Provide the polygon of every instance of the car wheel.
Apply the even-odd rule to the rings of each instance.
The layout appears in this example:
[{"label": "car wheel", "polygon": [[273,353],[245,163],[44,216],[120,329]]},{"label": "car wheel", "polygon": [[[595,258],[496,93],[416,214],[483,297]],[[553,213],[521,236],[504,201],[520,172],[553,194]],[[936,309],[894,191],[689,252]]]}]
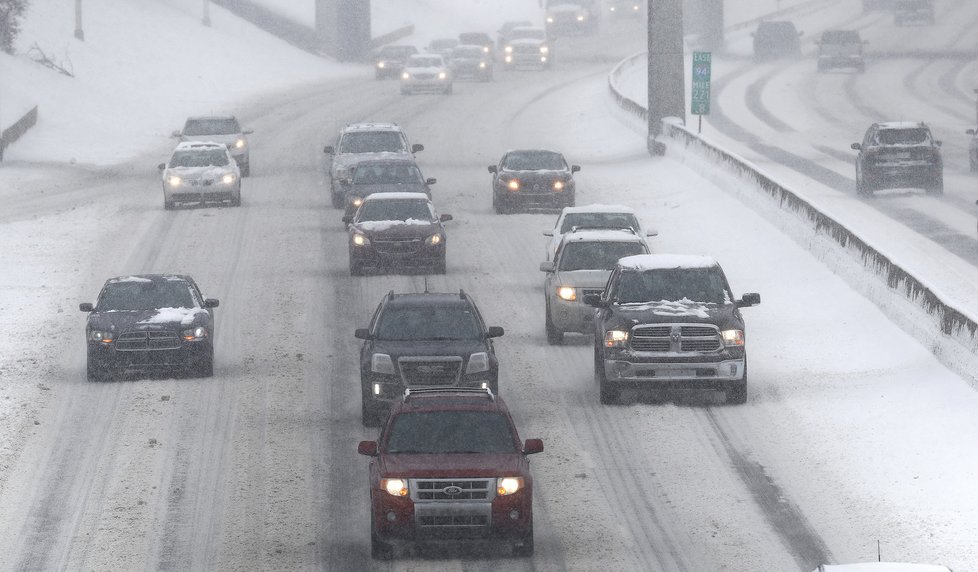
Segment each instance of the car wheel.
[{"label": "car wheel", "polygon": [[94,382],[107,381],[111,379],[111,372],[104,362],[88,359],[86,366],[87,381]]},{"label": "car wheel", "polygon": [[244,161],[239,168],[241,177],[250,177],[250,161]]},{"label": "car wheel", "polygon": [[748,382],[747,367],[745,362],[745,369],[743,378],[728,385],[725,391],[725,399],[727,404],[743,404],[747,402],[747,388]]},{"label": "car wheel", "polygon": [[443,255],[439,261],[435,263],[433,270],[435,274],[447,274],[447,263],[446,256],[448,255]]},{"label": "car wheel", "polygon": [[607,379],[604,368],[604,361],[599,350],[595,349],[594,364],[595,378],[599,386],[599,396],[601,404],[616,404],[620,402],[620,397],[618,388],[612,386]]},{"label": "car wheel", "polygon": [[380,540],[375,531],[376,530],[373,513],[371,508],[371,559],[386,561],[393,559],[393,549],[391,545]]},{"label": "car wheel", "polygon": [[404,88],[403,87],[400,91],[401,95],[410,95],[410,91]]},{"label": "car wheel", "polygon": [[350,261],[350,276],[363,276],[365,273],[362,264],[352,259]]},{"label": "car wheel", "polygon": [[237,207],[241,206],[241,197],[240,188],[232,197],[230,203],[231,207]]},{"label": "car wheel", "polygon": [[164,209],[167,210],[173,210],[175,207],[175,202],[173,201],[166,200],[166,198],[164,198]]},{"label": "car wheel", "polygon": [[213,377],[214,370],[213,367],[213,353],[207,355],[195,362],[192,372],[196,377],[205,378]]},{"label": "car wheel", "polygon": [[496,214],[507,214],[507,208],[503,204],[495,192],[493,195],[493,208]]},{"label": "car wheel", "polygon": [[826,67],[822,61],[817,62],[817,72],[821,73],[825,71]]},{"label": "car wheel", "polygon": [[943,195],[943,175],[939,175],[925,188],[927,194],[936,195]]},{"label": "car wheel", "polygon": [[561,345],[564,340],[564,332],[557,330],[552,321],[549,303],[547,303],[545,307],[545,326],[548,345]]},{"label": "car wheel", "polygon": [[974,173],[974,172],[978,172],[978,155],[972,154],[969,158],[969,163],[970,171]]},{"label": "car wheel", "polygon": [[513,556],[518,557],[529,557],[533,556],[534,552],[533,525],[531,518],[528,530],[513,546]]}]

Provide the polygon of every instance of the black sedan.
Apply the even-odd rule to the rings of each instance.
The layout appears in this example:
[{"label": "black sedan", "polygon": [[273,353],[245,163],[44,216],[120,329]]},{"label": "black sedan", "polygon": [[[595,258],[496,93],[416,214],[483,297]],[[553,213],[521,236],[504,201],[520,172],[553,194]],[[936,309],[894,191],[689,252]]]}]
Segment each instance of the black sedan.
[{"label": "black sedan", "polygon": [[363,202],[364,198],[377,192],[411,192],[424,193],[427,198],[431,196],[430,186],[436,184],[436,179],[432,178],[425,179],[415,161],[410,158],[389,158],[361,161],[355,167],[349,180],[345,182],[345,216],[352,216]]},{"label": "black sedan", "polygon": [[421,193],[395,192],[372,194],[366,198],[354,216],[344,216],[344,222],[348,223],[349,241],[349,265],[351,275],[363,275],[368,268],[383,270],[424,269],[439,274],[446,273],[446,238],[443,223],[453,218],[447,214],[437,215],[429,198]]},{"label": "black sedan", "polygon": [[218,300],[203,297],[199,288],[191,277],[183,275],[147,274],[112,278],[106,281],[94,306],[90,303],[80,303],[80,310],[89,314],[86,329],[87,357],[87,376],[90,381],[109,380],[126,371],[148,372],[165,371],[178,371],[192,376],[209,377],[213,375],[214,309],[220,304]]},{"label": "black sedan", "polygon": [[504,154],[498,165],[490,165],[488,169],[493,175],[492,185],[493,191],[493,208],[498,213],[511,212],[520,207],[541,207],[558,209],[575,205],[575,182],[572,174],[581,170],[578,165],[568,165],[562,154],[553,151],[534,149],[532,150],[512,150]]}]

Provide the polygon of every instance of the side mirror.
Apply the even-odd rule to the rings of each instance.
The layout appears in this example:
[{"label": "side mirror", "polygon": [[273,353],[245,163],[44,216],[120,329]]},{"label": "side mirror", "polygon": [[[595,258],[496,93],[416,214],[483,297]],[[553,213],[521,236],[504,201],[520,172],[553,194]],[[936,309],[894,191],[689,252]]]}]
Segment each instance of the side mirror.
[{"label": "side mirror", "polygon": [[487,333],[487,337],[490,338],[502,337],[504,334],[504,328],[497,326],[489,326]]},{"label": "side mirror", "polygon": [[976,131],[975,129],[968,129],[967,131],[966,129],[966,134],[973,135],[977,132]]},{"label": "side mirror", "polygon": [[489,165],[488,168],[488,172],[493,174],[497,173],[497,166],[495,165]]},{"label": "side mirror", "polygon": [[450,214],[441,214],[439,217],[439,221],[442,222],[446,222],[452,220],[453,220],[453,216]]},{"label": "side mirror", "polygon": [[326,145],[323,150],[324,154],[334,154],[335,150],[333,146],[331,145]]},{"label": "side mirror", "polygon": [[352,215],[344,215],[341,219],[343,223],[347,224],[351,224],[353,219]]},{"label": "side mirror", "polygon": [[553,237],[554,236],[554,232],[552,231],[544,231],[543,234],[543,236],[549,237]]},{"label": "side mirror", "polygon": [[651,237],[658,236],[658,232],[657,229],[647,229],[646,234],[647,237]]},{"label": "side mirror", "polygon": [[242,134],[247,135],[253,134],[255,130],[251,129],[244,129],[242,132]]},{"label": "side mirror", "polygon": [[599,308],[605,308],[609,306],[608,302],[602,300],[600,294],[585,294],[584,299],[584,303],[589,306]]},{"label": "side mirror", "polygon": [[369,340],[371,337],[368,328],[357,328],[354,332],[354,337],[358,339]]},{"label": "side mirror", "polygon": [[761,303],[760,295],[757,293],[745,293],[742,297],[740,301],[736,302],[738,307],[748,307],[758,305]]},{"label": "side mirror", "polygon": [[218,307],[220,303],[218,299],[206,298],[203,303],[205,309],[206,308],[214,308]]},{"label": "side mirror", "polygon": [[526,439],[523,449],[523,454],[526,455],[544,452],[544,445],[542,439]]},{"label": "side mirror", "polygon": [[423,144],[413,144],[411,148],[412,149],[412,153],[416,153],[425,149]]},{"label": "side mirror", "polygon": [[572,165],[571,167],[571,171],[572,173],[579,172],[581,169],[582,168],[578,165]]},{"label": "side mirror", "polygon": [[91,303],[80,303],[79,306],[80,311],[85,312],[92,312],[93,310],[93,304]]},{"label": "side mirror", "polygon": [[935,139],[934,144],[939,147],[942,146],[942,141],[940,140],[936,140]]},{"label": "side mirror", "polygon": [[166,167],[166,163],[159,163],[157,167],[160,171],[164,170]]},{"label": "side mirror", "polygon": [[860,143],[852,143],[850,146],[850,148],[857,151],[862,149],[862,147]]},{"label": "side mirror", "polygon": [[554,266],[554,262],[550,261],[540,262],[539,270],[543,272],[550,273],[554,272],[555,268]]},{"label": "side mirror", "polygon": [[428,178],[427,180],[426,178],[425,184],[429,185],[433,185],[437,183],[437,179],[435,178]]},{"label": "side mirror", "polygon": [[376,441],[360,441],[357,450],[358,454],[368,456],[374,457],[378,455],[378,445]]},{"label": "side mirror", "polygon": [[179,138],[182,136],[182,132],[178,130],[176,130],[171,133],[171,137],[175,138]]}]

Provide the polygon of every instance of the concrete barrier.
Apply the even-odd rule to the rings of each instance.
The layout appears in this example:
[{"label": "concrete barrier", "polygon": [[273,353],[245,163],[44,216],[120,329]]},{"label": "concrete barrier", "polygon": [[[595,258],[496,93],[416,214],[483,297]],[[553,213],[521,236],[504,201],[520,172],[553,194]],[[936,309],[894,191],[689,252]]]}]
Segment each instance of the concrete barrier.
[{"label": "concrete barrier", "polygon": [[38,110],[37,106],[35,106],[10,127],[3,130],[0,134],[0,160],[2,162],[5,148],[16,141],[33,126],[36,125]]}]

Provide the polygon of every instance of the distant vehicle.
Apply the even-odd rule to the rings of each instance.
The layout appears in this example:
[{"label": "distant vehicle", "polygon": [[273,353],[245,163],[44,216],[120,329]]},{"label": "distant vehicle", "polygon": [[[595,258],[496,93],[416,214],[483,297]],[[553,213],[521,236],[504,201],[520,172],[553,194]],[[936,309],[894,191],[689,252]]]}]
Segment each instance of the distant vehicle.
[{"label": "distant vehicle", "polygon": [[178,203],[197,202],[229,202],[230,206],[241,206],[241,177],[239,168],[225,145],[221,143],[187,141],[178,144],[167,162],[157,165],[161,173],[165,210],[172,210]]},{"label": "distant vehicle", "polygon": [[425,48],[425,52],[429,54],[438,55],[447,58],[453,48],[459,45],[459,40],[455,38],[438,38],[431,41]]},{"label": "distant vehicle", "polygon": [[174,371],[200,377],[213,376],[214,308],[218,307],[219,300],[203,297],[196,283],[189,275],[145,274],[112,278],[106,281],[95,304],[81,303],[79,309],[88,314],[85,336],[87,347],[87,378],[91,381],[110,380],[127,371],[149,372]]},{"label": "distant vehicle", "polygon": [[544,236],[551,237],[546,249],[546,260],[550,260],[555,252],[564,234],[575,230],[616,229],[630,229],[640,236],[656,236],[657,232],[653,230],[646,232],[643,228],[634,211],[631,207],[620,205],[589,204],[580,206],[565,207],[558,217],[553,230],[543,232]]},{"label": "distant vehicle", "polygon": [[493,72],[493,61],[491,57],[480,45],[460,45],[453,49],[448,65],[453,77],[457,79],[470,78],[486,82],[492,80]]},{"label": "distant vehicle", "polygon": [[503,400],[487,390],[467,390],[438,387],[406,391],[403,398],[394,405],[377,441],[360,441],[357,453],[372,457],[369,467],[371,553],[372,559],[385,560],[393,559],[395,546],[417,543],[454,543],[491,542],[509,545],[514,556],[530,557],[534,551],[532,502],[533,481],[526,456],[544,451],[543,440],[531,439],[521,442],[513,420]]},{"label": "distant vehicle", "polygon": [[894,0],[893,8],[894,14],[894,23],[898,26],[902,26],[908,23],[924,23],[933,25],[936,21],[935,16],[935,12],[932,0]]},{"label": "distant vehicle", "polygon": [[622,390],[629,389],[641,392],[677,390],[713,390],[725,392],[727,403],[741,404],[747,401],[748,365],[746,351],[745,323],[739,309],[760,304],[760,295],[755,293],[744,294],[741,300],[735,298],[719,265],[714,259],[703,256],[652,254],[626,257],[618,261],[602,293],[584,295],[585,303],[598,309],[594,315],[594,367],[602,404],[618,403]]},{"label": "distant vehicle", "polygon": [[366,197],[373,194],[383,192],[410,192],[423,193],[426,198],[431,198],[430,186],[437,182],[434,178],[425,179],[413,158],[401,157],[400,158],[376,159],[362,161],[355,166],[350,182],[344,186],[347,190],[345,215],[352,216],[361,205]]},{"label": "distant vehicle", "polygon": [[406,61],[409,56],[419,53],[415,46],[407,45],[388,45],[382,47],[375,55],[375,75],[376,79],[392,78],[399,79],[402,72]]},{"label": "distant vehicle", "polygon": [[427,54],[429,55],[418,54],[408,58],[402,73],[400,92],[404,95],[420,92],[433,92],[447,94],[451,94],[453,90],[453,77],[442,55]]},{"label": "distant vehicle", "polygon": [[344,183],[350,180],[353,168],[360,160],[401,157],[413,159],[415,153],[423,150],[425,146],[418,144],[410,144],[404,130],[395,123],[354,123],[347,126],[340,131],[335,145],[325,145],[324,152],[328,157],[326,169],[330,184],[331,201],[334,208],[345,208],[346,187]]},{"label": "distant vehicle", "polygon": [[949,568],[939,565],[883,562],[867,562],[861,563],[831,565],[823,564],[812,572],[952,572]]},{"label": "distant vehicle", "polygon": [[978,130],[974,129],[969,129],[965,132],[972,136],[969,143],[969,167],[971,172],[978,172]]},{"label": "distant vehicle", "polygon": [[943,194],[943,162],[941,150],[941,141],[934,139],[928,126],[922,122],[883,122],[872,124],[867,130],[861,143],[853,143],[850,147],[859,152],[855,160],[857,193],[864,196],[872,196],[875,190],[890,188],[922,187],[930,194]]},{"label": "distant vehicle", "polygon": [[360,370],[363,425],[369,426],[377,425],[385,419],[391,405],[401,398],[405,390],[436,386],[487,389],[498,395],[498,364],[492,339],[503,336],[503,327],[487,326],[474,300],[463,291],[452,293],[410,293],[396,294],[391,290],[379,304],[368,327],[355,330],[354,337],[364,340],[360,354]]},{"label": "distant vehicle", "polygon": [[559,152],[540,149],[508,150],[502,157],[497,165],[489,165],[488,170],[493,176],[492,181],[493,208],[497,214],[507,213],[519,208],[538,207],[561,208],[574,205],[576,189],[573,174],[581,170],[579,165],[569,165]]},{"label": "distant vehicle", "polygon": [[863,12],[865,12],[882,9],[888,9],[892,8],[895,0],[862,0],[862,6]]},{"label": "distant vehicle", "polygon": [[198,141],[222,143],[227,146],[240,169],[241,176],[246,177],[250,175],[250,147],[246,136],[254,132],[250,129],[243,129],[234,116],[201,116],[197,117],[189,117],[186,121],[182,131],[173,131],[172,136],[182,141]]},{"label": "distant vehicle", "polygon": [[791,21],[761,21],[756,31],[752,33],[753,39],[753,57],[755,62],[759,62],[772,59],[788,57],[797,57],[801,55],[800,37],[802,33],[797,30]]},{"label": "distant vehicle", "polygon": [[650,250],[644,238],[630,229],[615,230],[586,230],[572,231],[564,235],[553,260],[541,263],[540,270],[547,273],[544,283],[545,307],[545,330],[548,343],[552,345],[562,344],[565,332],[571,332],[589,335],[593,333],[593,323],[594,309],[584,304],[584,296],[591,294],[600,295],[612,271],[619,259],[632,255],[649,254]]},{"label": "distant vehicle", "polygon": [[600,6],[596,0],[546,0],[545,20],[548,33],[555,35],[564,33],[579,34],[591,33],[596,30],[600,19]]},{"label": "distant vehicle", "polygon": [[481,47],[484,53],[492,60],[495,58],[495,43],[490,35],[482,32],[467,32],[460,33],[458,37],[459,45],[475,45]]},{"label": "distant vehicle", "polygon": [[505,21],[497,32],[497,47],[499,50],[503,50],[507,44],[514,28],[533,27],[534,24],[530,21],[526,20],[520,20],[516,21]]},{"label": "distant vehicle", "polygon": [[453,218],[450,214],[437,215],[430,200],[424,193],[410,192],[385,192],[366,196],[354,215],[346,215],[343,220],[348,224],[350,274],[356,276],[364,274],[367,269],[386,271],[402,271],[406,269],[419,269],[439,274],[446,273],[446,257],[447,239],[443,223]]},{"label": "distant vehicle", "polygon": [[860,72],[865,72],[865,61],[863,55],[863,47],[866,42],[862,40],[858,31],[852,30],[825,30],[817,42],[818,47],[817,54],[817,70],[821,72],[833,68],[853,68]]},{"label": "distant vehicle", "polygon": [[606,0],[606,5],[609,12],[612,16],[619,17],[629,17],[638,18],[646,15],[646,6],[644,0]]},{"label": "distant vehicle", "polygon": [[504,49],[503,62],[507,68],[523,67],[548,68],[553,64],[553,50],[546,31],[542,28],[528,27],[518,27],[512,29],[508,35]]}]

